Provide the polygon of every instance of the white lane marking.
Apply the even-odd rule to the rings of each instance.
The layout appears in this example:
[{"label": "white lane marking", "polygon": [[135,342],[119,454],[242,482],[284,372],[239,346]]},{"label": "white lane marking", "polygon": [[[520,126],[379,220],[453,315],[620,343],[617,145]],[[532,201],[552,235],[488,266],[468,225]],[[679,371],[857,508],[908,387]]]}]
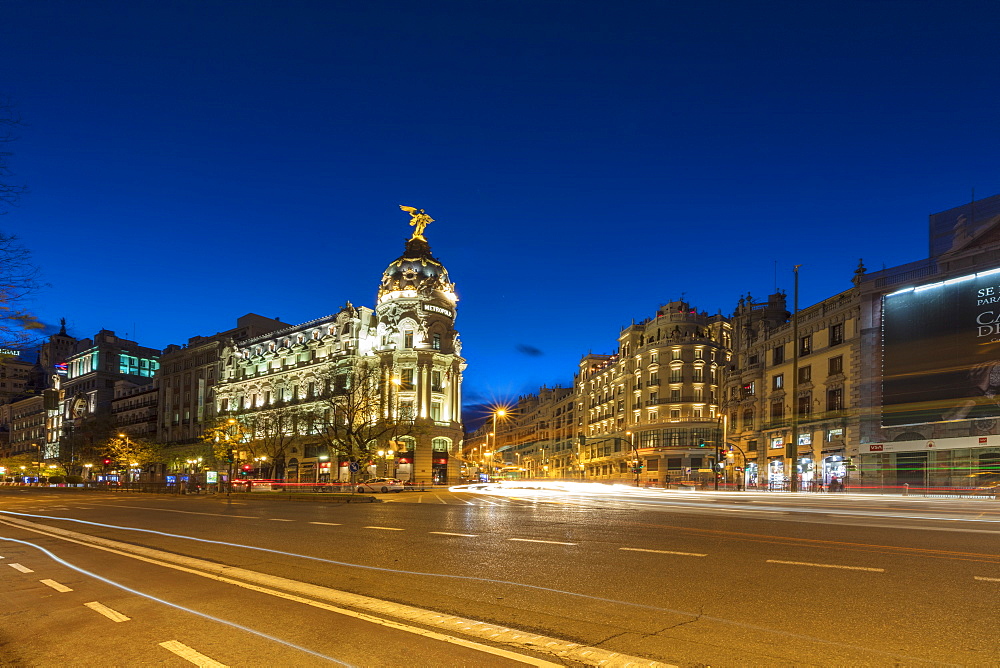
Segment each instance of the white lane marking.
[{"label": "white lane marking", "polygon": [[97,601],[84,603],[85,606],[110,619],[115,622],[120,622],[129,621],[130,618],[121,613],[114,610],[98,602]]},{"label": "white lane marking", "polygon": [[469,537],[477,537],[477,535],[468,534],[454,533],[445,532],[431,531],[430,534],[444,535],[448,536]]},{"label": "white lane marking", "polygon": [[7,565],[22,573],[31,573],[35,571],[18,563],[11,563]]},{"label": "white lane marking", "polygon": [[198,652],[192,648],[177,641],[167,641],[159,643],[159,646],[163,647],[178,656],[202,668],[228,668],[226,665],[216,661]]},{"label": "white lane marking", "polygon": [[979,581],[996,582],[1000,582],[1000,578],[993,578],[981,576],[974,576],[974,579]]},{"label": "white lane marking", "polygon": [[623,547],[619,550],[628,551],[645,552],[662,554],[679,555],[683,556],[706,557],[708,554],[682,552],[678,551],[670,551],[650,549],[634,548]]},{"label": "white lane marking", "polygon": [[813,567],[830,568],[850,570],[857,570],[875,572],[884,572],[884,569],[880,568],[876,568],[853,566],[822,564],[806,562],[775,560],[768,559],[766,563],[773,563],[791,565],[811,566]]},{"label": "white lane marking", "polygon": [[437,498],[440,503],[447,505],[447,502],[437,494],[434,494],[435,498]]},{"label": "white lane marking", "polygon": [[419,495],[417,503],[422,503],[424,497]]},{"label": "white lane marking", "polygon": [[577,545],[577,543],[564,542],[541,540],[532,539],[514,538],[509,538],[510,541],[528,542],[541,543],[563,545]]},{"label": "white lane marking", "polygon": [[4,559],[5,558],[4,556],[0,556],[0,559]]},{"label": "white lane marking", "polygon": [[132,506],[116,505],[117,508],[123,508],[136,509],[160,512],[169,512],[185,514],[212,516],[230,518],[253,519],[260,519],[259,517],[253,516],[243,516],[219,513],[208,513],[159,508],[137,507]]},{"label": "white lane marking", "polygon": [[53,580],[49,579],[43,579],[39,581],[45,585],[50,587],[57,591],[62,592],[68,592],[73,591],[73,589]]},{"label": "white lane marking", "polygon": [[319,522],[310,522],[308,523],[316,525],[337,526],[341,526],[343,525],[339,523]]},{"label": "white lane marking", "polygon": [[269,521],[274,521],[291,522],[296,521],[291,519],[277,518],[269,518],[268,517]]},{"label": "white lane marking", "polygon": [[367,526],[363,528],[370,529],[384,530],[397,531],[401,531],[405,529],[401,528],[384,527],[376,526]]}]

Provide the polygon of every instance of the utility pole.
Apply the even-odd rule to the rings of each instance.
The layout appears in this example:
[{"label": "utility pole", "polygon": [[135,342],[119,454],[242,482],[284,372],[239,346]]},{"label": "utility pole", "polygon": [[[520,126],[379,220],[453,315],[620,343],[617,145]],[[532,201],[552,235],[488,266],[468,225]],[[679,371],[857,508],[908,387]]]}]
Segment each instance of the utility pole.
[{"label": "utility pole", "polygon": [[788,467],[790,491],[798,492],[797,464],[798,458],[798,367],[799,353],[798,304],[799,294],[799,269],[801,265],[795,265],[793,269],[794,273],[794,287],[792,325],[793,341],[793,353],[791,399],[791,436],[790,443],[786,444],[786,458],[789,462]]}]

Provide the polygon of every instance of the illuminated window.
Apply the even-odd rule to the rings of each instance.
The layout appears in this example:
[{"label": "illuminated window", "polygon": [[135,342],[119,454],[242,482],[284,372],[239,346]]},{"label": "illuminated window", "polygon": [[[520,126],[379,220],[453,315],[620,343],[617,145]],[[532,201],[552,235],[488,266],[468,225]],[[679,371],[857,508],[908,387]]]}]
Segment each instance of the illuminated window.
[{"label": "illuminated window", "polygon": [[671,352],[671,360],[680,360],[681,358],[681,350],[679,349],[672,349]]},{"label": "illuminated window", "polygon": [[440,392],[443,388],[442,383],[442,373],[439,371],[432,371],[432,391]]},{"label": "illuminated window", "polygon": [[772,390],[781,390],[783,387],[783,374],[776,374],[772,379]]},{"label": "illuminated window", "polygon": [[439,333],[435,333],[432,338],[432,349],[437,350],[441,350],[441,336]]},{"label": "illuminated window", "polygon": [[430,416],[432,420],[437,421],[441,421],[442,406],[441,402],[432,402],[431,405]]},{"label": "illuminated window", "polygon": [[405,368],[401,370],[401,382],[400,387],[404,390],[412,390],[414,387],[414,368]]},{"label": "illuminated window", "polygon": [[413,330],[405,330],[403,338],[403,347],[408,349],[413,348],[414,338],[414,334]]},{"label": "illuminated window", "polygon": [[448,452],[450,444],[449,439],[441,437],[432,439],[432,450],[435,452]]},{"label": "illuminated window", "polygon": [[839,388],[827,390],[827,411],[839,411],[843,410],[843,390]]},{"label": "illuminated window", "polygon": [[704,350],[699,348],[694,350],[695,351],[694,355],[695,359],[704,359]]},{"label": "illuminated window", "polygon": [[800,338],[799,347],[799,355],[805,355],[810,354],[812,350],[812,335],[807,335]]}]

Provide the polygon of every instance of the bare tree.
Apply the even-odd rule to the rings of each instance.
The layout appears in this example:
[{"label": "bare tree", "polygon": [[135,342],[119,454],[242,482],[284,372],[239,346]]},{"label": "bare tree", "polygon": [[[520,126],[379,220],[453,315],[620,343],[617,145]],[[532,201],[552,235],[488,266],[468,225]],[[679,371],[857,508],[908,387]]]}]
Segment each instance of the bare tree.
[{"label": "bare tree", "polygon": [[257,457],[266,457],[263,468],[272,469],[272,477],[282,478],[289,447],[296,439],[302,423],[300,408],[293,406],[278,406],[264,410],[250,410],[227,417],[220,417],[215,425],[207,429],[203,439],[212,445],[216,461],[230,463],[236,467],[242,462],[250,461]]},{"label": "bare tree", "polygon": [[[0,150],[0,215],[4,214],[19,200],[20,196],[26,192],[26,186],[14,184],[8,181],[13,175],[9,165],[10,152]],[[0,98],[0,146],[6,146],[18,138],[17,131],[23,124],[20,116],[9,99]]]},{"label": "bare tree", "polygon": [[[43,326],[25,307],[27,298],[39,289],[39,270],[32,264],[30,251],[19,244],[15,236],[0,232],[0,347],[16,348],[29,344]],[[26,190],[25,186],[12,184],[9,180],[12,175],[9,165],[10,151],[0,150],[0,215],[5,215]],[[0,98],[0,148],[16,140],[18,128],[22,126],[21,118],[8,99]]]},{"label": "bare tree", "polygon": [[367,460],[379,449],[392,449],[392,445],[402,438],[416,435],[417,428],[412,409],[400,406],[395,398],[399,390],[399,380],[373,359],[361,359],[349,366],[328,368],[321,379],[326,389],[312,406],[309,417],[311,424],[308,431],[319,435],[330,450],[345,456],[352,462]]}]

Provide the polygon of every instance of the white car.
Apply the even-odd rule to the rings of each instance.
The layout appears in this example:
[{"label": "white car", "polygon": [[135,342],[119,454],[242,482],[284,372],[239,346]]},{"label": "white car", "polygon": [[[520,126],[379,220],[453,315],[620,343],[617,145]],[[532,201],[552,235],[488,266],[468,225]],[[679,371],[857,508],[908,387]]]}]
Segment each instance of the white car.
[{"label": "white car", "polygon": [[391,478],[374,478],[357,484],[356,492],[361,493],[373,493],[378,492],[382,493],[395,492],[401,492],[405,489],[402,480]]}]

